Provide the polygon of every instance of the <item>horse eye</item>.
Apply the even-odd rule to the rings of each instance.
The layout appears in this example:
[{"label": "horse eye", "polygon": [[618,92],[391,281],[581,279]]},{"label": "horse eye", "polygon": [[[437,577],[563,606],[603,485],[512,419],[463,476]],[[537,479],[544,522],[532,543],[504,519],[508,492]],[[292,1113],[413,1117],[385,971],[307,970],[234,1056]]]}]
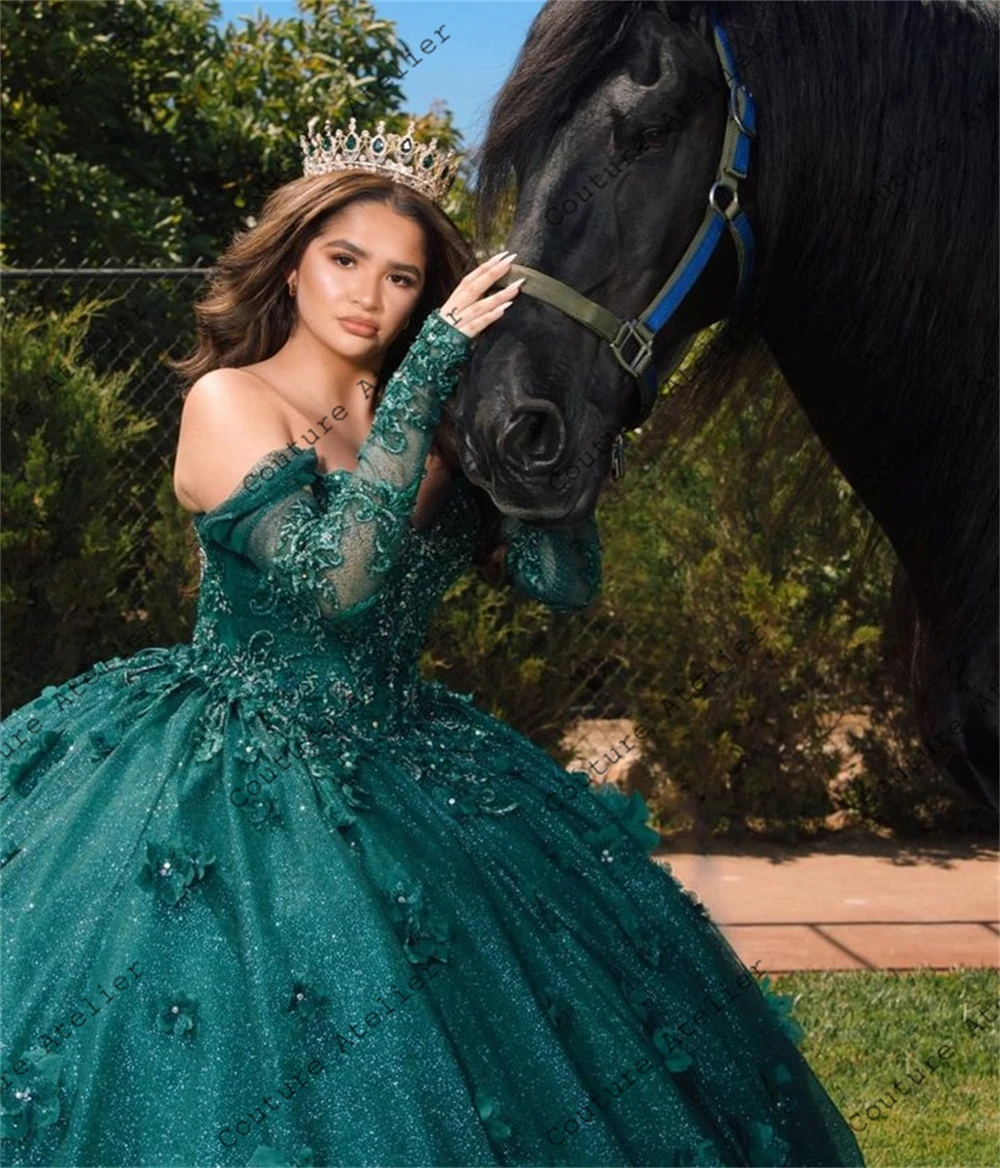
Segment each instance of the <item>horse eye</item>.
[{"label": "horse eye", "polygon": [[635,145],[636,149],[659,148],[665,145],[671,128],[663,126],[651,126],[641,129],[636,137]]}]

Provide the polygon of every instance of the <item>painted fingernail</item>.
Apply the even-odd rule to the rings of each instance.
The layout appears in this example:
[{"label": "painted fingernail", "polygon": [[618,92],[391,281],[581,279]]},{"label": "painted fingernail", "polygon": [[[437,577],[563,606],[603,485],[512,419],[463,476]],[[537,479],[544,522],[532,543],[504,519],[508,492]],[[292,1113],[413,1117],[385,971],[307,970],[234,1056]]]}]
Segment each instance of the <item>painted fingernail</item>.
[{"label": "painted fingernail", "polygon": [[498,261],[509,253],[505,250],[495,254],[492,258],[493,261]]}]

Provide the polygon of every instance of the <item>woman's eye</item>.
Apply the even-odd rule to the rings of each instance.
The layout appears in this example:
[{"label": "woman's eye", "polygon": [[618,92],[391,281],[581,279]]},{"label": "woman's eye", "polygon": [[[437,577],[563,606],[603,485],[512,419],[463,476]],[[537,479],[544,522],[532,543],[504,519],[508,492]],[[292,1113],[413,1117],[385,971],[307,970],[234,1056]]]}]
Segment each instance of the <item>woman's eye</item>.
[{"label": "woman's eye", "polygon": [[[400,280],[404,282],[402,286],[407,287],[415,286],[416,282],[412,277],[399,273],[393,273],[390,277],[394,280]],[[344,259],[348,264],[352,265],[356,262],[354,257],[346,253],[336,253],[332,258],[335,264]]]}]

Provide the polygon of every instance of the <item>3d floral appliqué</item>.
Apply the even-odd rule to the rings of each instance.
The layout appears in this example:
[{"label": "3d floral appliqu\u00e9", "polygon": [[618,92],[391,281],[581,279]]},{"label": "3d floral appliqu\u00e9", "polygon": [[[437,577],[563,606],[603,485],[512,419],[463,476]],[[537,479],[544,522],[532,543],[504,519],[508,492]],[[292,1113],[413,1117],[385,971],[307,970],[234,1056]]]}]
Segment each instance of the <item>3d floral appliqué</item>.
[{"label": "3d floral appliqu\u00e9", "polygon": [[323,1014],[329,1003],[329,998],[319,992],[317,988],[303,981],[297,980],[293,985],[285,1009],[301,1020],[307,1022],[311,1021]]},{"label": "3d floral appliqu\u00e9", "polygon": [[315,1163],[314,1153],[311,1147],[305,1146],[298,1148],[293,1156],[289,1156],[277,1147],[258,1145],[249,1163],[250,1168],[312,1168]]},{"label": "3d floral appliqu\u00e9", "polygon": [[184,993],[174,993],[160,998],[157,1002],[156,1028],[159,1033],[176,1037],[193,1036],[197,1026],[198,1000]]},{"label": "3d floral appliqu\u00e9", "polygon": [[549,987],[545,987],[538,997],[543,1010],[558,1030],[563,1031],[567,1030],[574,1018],[574,1010],[571,1004]]},{"label": "3d floral appliqu\u00e9", "polygon": [[137,877],[137,884],[153,891],[162,902],[172,907],[179,904],[191,886],[203,880],[215,859],[189,847],[183,840],[168,839],[160,842],[147,841],[146,860]]},{"label": "3d floral appliqu\u00e9", "polygon": [[795,1046],[800,1046],[805,1037],[805,1032],[802,1026],[793,1016],[793,1011],[796,999],[793,995],[777,994],[771,988],[770,978],[766,974],[758,984],[760,990],[779,1023],[784,1033]]},{"label": "3d floral appliqu\u00e9", "polygon": [[390,887],[390,916],[400,934],[407,959],[414,964],[424,964],[435,958],[447,963],[448,957],[447,947],[450,941],[448,924],[435,910],[424,903],[422,886],[418,884],[410,885],[405,875],[398,872]]},{"label": "3d floral appliqu\u00e9", "polygon": [[56,1123],[60,1119],[59,1081],[63,1060],[62,1056],[47,1054],[36,1047],[22,1055],[22,1060],[28,1064],[28,1070],[20,1076],[14,1086],[0,1094],[0,1133],[3,1137],[22,1140]]},{"label": "3d floral appliqu\u00e9", "polygon": [[512,1124],[507,1116],[501,1114],[499,1101],[483,1092],[476,1092],[476,1107],[490,1139],[496,1142],[501,1142],[509,1138],[513,1130]]}]

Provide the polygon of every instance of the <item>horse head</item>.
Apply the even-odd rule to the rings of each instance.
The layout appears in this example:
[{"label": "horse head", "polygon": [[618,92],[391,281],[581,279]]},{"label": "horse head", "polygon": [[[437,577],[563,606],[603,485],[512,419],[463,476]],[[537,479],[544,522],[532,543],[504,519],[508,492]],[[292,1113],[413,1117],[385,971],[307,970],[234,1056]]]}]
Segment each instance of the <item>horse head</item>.
[{"label": "horse head", "polygon": [[[523,519],[570,522],[591,511],[616,451],[616,437],[646,419],[656,401],[658,383],[678,365],[696,331],[730,311],[751,283],[753,236],[743,205],[753,197],[747,165],[754,124],[753,97],[741,79],[747,62],[733,51],[721,24],[706,5],[688,15],[689,5],[639,4],[587,18],[574,39],[558,6],[543,11],[528,37],[525,60],[545,59],[549,78],[517,69],[498,100],[489,133],[481,206],[492,212],[491,183],[498,187],[508,166],[516,172],[520,195],[508,246],[519,260],[506,279],[527,278],[505,322],[483,335],[456,403],[456,417],[464,434],[463,467],[470,480],[488,489],[502,510]],[[666,214],[662,203],[641,193],[650,190],[678,193]],[[546,82],[561,77],[560,93],[550,96]],[[573,68],[573,59],[588,61],[588,74]]]}]

